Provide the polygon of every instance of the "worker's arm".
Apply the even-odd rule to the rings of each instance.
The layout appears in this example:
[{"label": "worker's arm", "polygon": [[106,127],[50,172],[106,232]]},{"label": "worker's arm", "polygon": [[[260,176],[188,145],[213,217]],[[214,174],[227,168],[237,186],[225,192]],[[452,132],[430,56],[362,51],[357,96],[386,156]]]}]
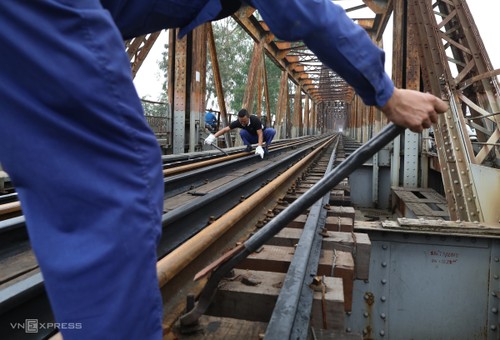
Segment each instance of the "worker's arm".
[{"label": "worker's arm", "polygon": [[218,137],[231,130],[229,126],[227,126],[225,127],[214,134],[215,137]]},{"label": "worker's arm", "polygon": [[263,130],[261,129],[257,130],[256,130],[258,137],[258,146],[262,146],[263,142]]},{"label": "worker's arm", "polygon": [[295,0],[245,0],[257,9],[273,33],[279,38],[288,41],[302,40],[311,49],[322,62],[336,72],[354,88],[365,104],[378,106],[390,120],[401,126],[409,128],[413,131],[418,132],[430,126],[429,122],[435,122],[438,114],[447,110],[447,105],[439,99],[431,95],[408,90],[395,90],[393,83],[386,73],[384,68],[385,56],[384,51],[378,48],[371,40],[365,30],[350,19],[342,8],[328,0],[313,0],[309,1]]}]

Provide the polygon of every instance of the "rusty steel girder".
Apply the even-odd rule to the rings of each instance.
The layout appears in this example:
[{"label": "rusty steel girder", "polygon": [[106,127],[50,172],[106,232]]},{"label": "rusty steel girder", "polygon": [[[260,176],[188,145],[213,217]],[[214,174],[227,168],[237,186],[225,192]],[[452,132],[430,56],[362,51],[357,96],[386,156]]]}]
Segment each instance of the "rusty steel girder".
[{"label": "rusty steel girder", "polygon": [[[490,190],[491,186],[498,188],[500,184],[500,172],[497,167],[500,163],[500,152],[498,146],[500,116],[494,114],[499,112],[499,89],[496,77],[500,70],[493,70],[487,54],[466,2],[461,0],[440,1],[412,0],[409,4],[409,13],[414,16],[412,21],[416,28],[424,85],[431,92],[449,100],[450,110],[440,118],[435,131],[436,142],[446,196],[451,218],[468,221],[483,221],[500,225],[500,215],[498,211],[499,190]],[[470,136],[470,127],[478,129],[477,139],[481,144],[472,144]],[[489,182],[490,188],[485,182]]]}]

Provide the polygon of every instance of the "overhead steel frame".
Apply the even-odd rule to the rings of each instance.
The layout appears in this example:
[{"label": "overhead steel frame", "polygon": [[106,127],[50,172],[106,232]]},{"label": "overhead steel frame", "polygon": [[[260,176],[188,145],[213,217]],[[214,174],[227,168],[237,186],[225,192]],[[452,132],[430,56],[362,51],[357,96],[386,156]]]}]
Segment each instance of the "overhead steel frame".
[{"label": "overhead steel frame", "polygon": [[[459,220],[485,222],[500,226],[500,213],[498,209],[500,178],[500,152],[499,148],[500,130],[499,126],[500,120],[499,111],[500,103],[498,83],[496,77],[500,71],[493,69],[467,4],[462,0],[413,0],[408,2],[409,8],[408,14],[414,17],[411,21],[415,28],[424,86],[429,91],[450,101],[450,110],[440,118],[435,130],[435,134],[441,171],[451,218]],[[468,132],[467,125],[477,129],[478,147],[474,148]]]},{"label": "overhead steel frame", "polygon": [[[429,161],[423,156],[419,172],[423,175],[420,181],[416,179],[417,174],[409,171],[404,175],[413,178],[406,184],[426,186],[425,173],[430,166],[441,172],[451,218],[456,220],[481,221],[500,226],[500,214],[497,203],[500,197],[500,174],[498,169],[500,162],[499,138],[500,104],[498,81],[496,77],[500,71],[493,68],[465,0],[412,0],[396,1],[377,1],[378,7],[373,25],[363,22],[375,41],[380,41],[390,14],[394,15],[393,59],[393,79],[396,86],[427,91],[450,101],[450,111],[440,117],[440,122],[434,127],[439,161]],[[348,124],[350,136],[364,142],[370,135],[373,113],[356,97],[348,105]],[[471,143],[468,126],[477,130],[477,142]],[[410,169],[409,163],[416,164],[415,157],[419,154],[413,152],[414,157],[408,160],[405,168]],[[398,158],[399,152],[395,147],[394,167],[399,168]],[[416,136],[406,132],[405,140],[415,141]],[[399,182],[395,177],[393,184]]]},{"label": "overhead steel frame", "polygon": [[[435,129],[440,167],[435,168],[441,171],[451,217],[456,219],[500,224],[500,217],[495,204],[498,200],[498,191],[489,188],[500,185],[500,176],[496,167],[500,164],[499,89],[496,77],[500,70],[493,70],[466,2],[462,0],[407,0],[403,1],[383,0],[373,1],[365,0],[363,5],[345,9],[350,13],[362,7],[368,7],[376,14],[374,19],[354,19],[368,31],[375,41],[380,41],[393,8],[403,5],[407,9],[403,13],[401,24],[406,30],[405,40],[395,41],[394,70],[405,68],[405,74],[394,74],[395,85],[419,89],[423,83],[423,89],[450,100],[450,111],[444,115]],[[266,73],[262,69],[260,49],[283,70],[286,81],[290,79],[312,102],[312,134],[317,129],[325,133],[332,125],[326,113],[317,105],[338,100],[345,101],[348,122],[344,123],[350,130],[351,136],[362,141],[367,139],[386,123],[378,110],[364,106],[348,86],[332,74],[325,76],[329,72],[302,43],[293,43],[276,40],[264,22],[257,19],[253,8],[245,6],[232,17],[249,33],[256,43],[256,51],[253,56],[256,79],[251,81],[252,86],[257,86],[261,98],[261,75]],[[291,136],[291,119],[288,90],[283,87],[288,83],[282,79],[276,115],[276,123],[284,123],[283,129],[278,127],[278,136]],[[128,51],[137,68],[147,53],[148,47],[155,38],[153,34],[128,43]],[[173,112],[183,113],[192,103],[186,99],[173,105]],[[467,125],[477,130],[477,142],[472,144],[467,131]],[[192,117],[187,121],[191,135],[191,126],[196,124]],[[256,91],[249,87],[247,99]],[[176,99],[182,87],[177,82]],[[183,69],[177,70],[180,81]],[[421,172],[428,166],[423,162]],[[202,101],[194,100],[196,107]],[[406,50],[402,53],[402,41]],[[180,130],[182,125],[177,118]]]}]

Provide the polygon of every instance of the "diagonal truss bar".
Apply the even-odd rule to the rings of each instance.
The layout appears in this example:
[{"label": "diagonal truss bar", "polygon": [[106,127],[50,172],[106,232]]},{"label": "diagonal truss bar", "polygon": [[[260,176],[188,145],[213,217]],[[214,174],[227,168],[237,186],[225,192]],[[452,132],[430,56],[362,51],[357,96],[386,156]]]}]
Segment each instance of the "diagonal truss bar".
[{"label": "diagonal truss bar", "polygon": [[[498,147],[494,146],[498,139],[499,116],[491,114],[498,111],[498,84],[495,76],[497,72],[492,67],[466,2],[461,0],[412,0],[410,12],[416,18],[415,23],[419,37],[419,52],[423,67],[422,73],[425,85],[432,93],[449,98],[450,110],[440,117],[435,133],[445,190],[451,218],[470,221],[490,221],[498,224],[498,220],[491,211],[486,211],[481,207],[486,207],[492,196],[480,196],[476,188],[480,179],[473,175],[472,166],[489,166],[499,163]],[[481,144],[473,147],[469,135],[472,119],[478,129],[477,137]]]}]

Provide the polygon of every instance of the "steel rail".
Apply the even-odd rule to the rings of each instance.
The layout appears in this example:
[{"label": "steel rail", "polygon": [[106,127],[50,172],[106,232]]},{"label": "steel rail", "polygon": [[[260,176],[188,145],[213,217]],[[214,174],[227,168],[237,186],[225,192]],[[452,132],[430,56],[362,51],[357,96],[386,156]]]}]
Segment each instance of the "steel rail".
[{"label": "steel rail", "polygon": [[212,273],[207,283],[200,294],[199,299],[194,308],[180,318],[180,322],[183,327],[188,327],[197,324],[200,316],[206,311],[216,292],[217,287],[221,279],[233,268],[249,255],[258,249],[282,229],[290,222],[308,208],[315,202],[332,189],[345,178],[401,133],[405,130],[404,129],[391,123],[386,126],[374,137],[355,151],[343,162],[331,172],[312,187],[256,233],[241,246],[236,253],[221,264]]},{"label": "steel rail", "polygon": [[[257,170],[246,175],[244,181],[232,181],[218,188],[193,199],[188,203],[163,215],[162,220],[163,231],[158,250],[158,256],[163,257],[178,247],[183,246],[183,243],[202,230],[206,226],[209,216],[218,217],[232,208],[242,197],[246,197],[258,191],[262,184],[271,180],[279,174],[304,157],[310,152],[312,146],[307,146],[280,160],[281,161],[270,162],[265,166]],[[316,147],[324,142],[324,138],[312,147]],[[207,211],[211,212],[207,217]]]},{"label": "steel rail", "polygon": [[[254,154],[243,153],[244,157],[233,159],[229,159],[225,156],[217,158],[219,162],[212,165],[201,168],[194,167],[185,172],[170,176],[164,178],[164,183],[165,197],[167,198],[175,196],[182,192],[188,191],[205,184],[207,181],[211,181],[224,176],[224,174],[230,166],[233,171],[261,161],[260,157],[253,155]],[[287,150],[297,148],[312,142],[323,140],[325,136],[307,139],[306,139],[301,142],[287,143],[285,145],[275,146],[271,147],[270,157],[275,158],[276,155]]]},{"label": "steel rail", "polygon": [[0,195],[0,204],[8,203],[18,201],[18,197],[17,193],[8,193],[10,194],[6,194]]},{"label": "steel rail", "polygon": [[[46,301],[46,296],[43,286],[43,281],[32,279],[33,275],[25,277],[17,282],[0,291],[0,311],[1,309],[0,318],[2,322],[14,315],[35,315],[41,320],[51,315],[50,305]],[[4,221],[0,221],[0,234],[2,234],[0,238],[0,249],[5,249],[6,244],[11,246],[19,239],[27,240],[24,215]],[[302,148],[304,150],[298,150],[293,153],[298,159],[309,152],[311,148],[317,148],[309,145]],[[289,167],[290,163],[297,161],[290,156],[285,158],[283,168]],[[36,275],[38,268],[31,271]],[[31,301],[38,301],[33,305],[31,307]],[[176,213],[178,217],[183,214]],[[48,318],[47,322],[53,321]],[[188,210],[183,210],[184,214]]]},{"label": "steel rail", "polygon": [[[169,168],[163,169],[163,176],[170,176],[208,166],[225,162],[229,160],[236,159],[244,157],[248,157],[249,155],[254,156],[254,152],[242,152],[242,150],[238,150],[237,153],[232,153],[228,156],[227,151],[232,152],[228,150],[223,150],[226,154],[223,156],[219,154],[215,155],[215,157],[205,160],[198,161],[194,163],[184,164]],[[285,143],[279,146],[274,144],[269,147],[269,150],[274,151],[287,149],[298,145],[302,145],[306,143],[318,139],[316,138],[309,138]]]},{"label": "steel rail", "polygon": [[[321,197],[310,209],[304,228],[288,270],[265,334],[265,339],[306,339],[309,325],[314,293],[310,285],[313,281],[313,277],[317,274],[317,270],[321,253],[322,237],[319,232],[325,226],[327,211],[323,208],[330,201],[330,191]],[[332,170],[336,157],[336,153],[339,142],[337,138],[325,173],[327,173]]]},{"label": "steel rail", "polygon": [[[305,168],[331,141],[331,139],[323,143],[283,173],[234,208],[228,211],[218,219],[209,225],[203,228],[198,228],[196,235],[188,239],[186,239],[168,254],[158,262],[157,269],[160,285],[161,286],[165,285],[183,269],[199,256],[214,242],[246,216],[254,211],[255,207],[263,206],[268,199],[273,196],[277,189],[288,183],[292,177],[294,180]],[[197,200],[192,203],[187,205],[185,209],[179,209],[172,213],[164,215],[162,223],[166,226],[172,225],[174,219],[181,222],[184,227],[189,226],[191,222],[185,221],[204,205],[208,204],[212,204],[214,198],[219,197],[227,201],[227,193],[222,190],[216,190],[216,191]],[[237,188],[240,191],[241,183],[230,184],[231,189]],[[256,172],[259,175],[267,172],[267,169],[262,169]],[[171,227],[172,230],[178,230],[180,227]],[[289,160],[284,162],[289,164]]]}]

